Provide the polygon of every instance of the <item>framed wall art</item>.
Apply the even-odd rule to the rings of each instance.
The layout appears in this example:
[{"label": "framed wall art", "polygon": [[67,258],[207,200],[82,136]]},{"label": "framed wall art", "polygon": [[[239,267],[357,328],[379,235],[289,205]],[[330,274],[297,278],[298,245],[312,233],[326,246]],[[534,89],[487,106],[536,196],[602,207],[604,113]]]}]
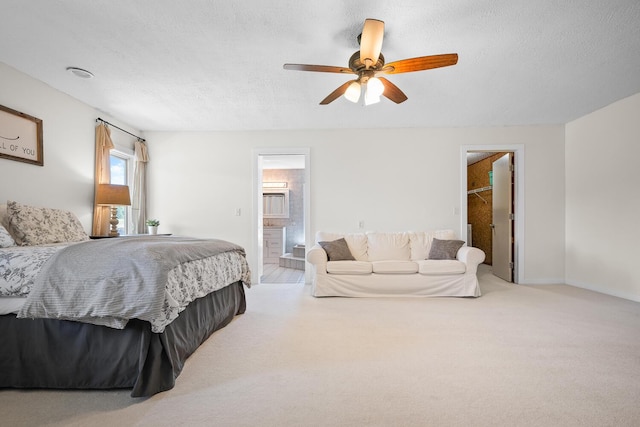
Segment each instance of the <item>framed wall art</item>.
[{"label": "framed wall art", "polygon": [[43,166],[43,131],[42,120],[9,108],[4,106],[0,105],[0,158],[2,158]]}]

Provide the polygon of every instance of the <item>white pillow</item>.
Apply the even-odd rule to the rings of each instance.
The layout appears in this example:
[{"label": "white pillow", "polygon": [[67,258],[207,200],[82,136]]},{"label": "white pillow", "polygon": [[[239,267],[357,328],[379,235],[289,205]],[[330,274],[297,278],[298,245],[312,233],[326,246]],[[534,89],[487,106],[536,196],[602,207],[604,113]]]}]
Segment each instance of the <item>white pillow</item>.
[{"label": "white pillow", "polygon": [[430,244],[429,233],[423,232],[412,232],[407,233],[409,234],[411,257],[410,255],[411,260],[415,261],[419,260],[423,260],[427,259]]},{"label": "white pillow", "polygon": [[409,261],[411,253],[409,242],[409,234],[405,232],[388,233],[378,232],[367,232],[368,254],[369,261],[387,261],[391,260],[400,261]]},{"label": "white pillow", "polygon": [[0,225],[0,248],[4,248],[14,246],[16,246],[16,243],[4,226]]}]

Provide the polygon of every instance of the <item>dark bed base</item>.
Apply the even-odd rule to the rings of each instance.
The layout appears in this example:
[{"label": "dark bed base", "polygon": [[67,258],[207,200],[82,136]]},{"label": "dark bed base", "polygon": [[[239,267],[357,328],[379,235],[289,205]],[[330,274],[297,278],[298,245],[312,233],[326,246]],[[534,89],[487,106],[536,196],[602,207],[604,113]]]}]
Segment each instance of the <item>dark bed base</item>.
[{"label": "dark bed base", "polygon": [[72,321],[40,319],[17,319],[15,315],[0,315],[0,336],[3,342],[0,346],[0,388],[104,389],[123,388],[132,388],[131,397],[145,397],[173,388],[186,360],[213,332],[226,326],[236,314],[243,314],[247,308],[242,282],[237,282],[193,302],[160,334],[151,332],[150,324],[139,320],[131,320],[123,330]]}]

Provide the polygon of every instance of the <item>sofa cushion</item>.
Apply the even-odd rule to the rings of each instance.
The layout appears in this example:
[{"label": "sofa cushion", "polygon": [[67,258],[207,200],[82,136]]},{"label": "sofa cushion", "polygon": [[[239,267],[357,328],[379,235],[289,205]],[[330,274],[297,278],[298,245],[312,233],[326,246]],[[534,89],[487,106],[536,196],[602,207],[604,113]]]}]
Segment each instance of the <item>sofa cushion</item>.
[{"label": "sofa cushion", "polygon": [[352,255],[358,261],[367,261],[367,236],[363,233],[335,233],[318,231],[316,234],[316,242],[325,241],[331,241],[343,238],[345,239]]},{"label": "sofa cushion", "polygon": [[458,240],[442,240],[434,238],[432,242],[431,247],[429,253],[428,259],[441,260],[451,260],[456,259],[456,255],[459,249],[464,245],[464,241]]},{"label": "sofa cushion", "polygon": [[372,262],[371,261],[373,273],[382,274],[414,274],[418,272],[418,263],[411,261],[376,261]]},{"label": "sofa cushion", "polygon": [[372,273],[372,265],[370,262],[362,261],[329,261],[327,264],[327,272],[331,274],[350,274],[363,275]]},{"label": "sofa cushion", "polygon": [[321,241],[317,243],[327,252],[328,261],[339,261],[343,260],[350,261],[355,261],[355,259],[352,255],[350,251],[346,241],[344,238],[342,238],[332,241]]},{"label": "sofa cushion", "polygon": [[427,259],[431,248],[432,240],[436,238],[443,240],[451,240],[456,238],[455,231],[448,229],[441,230],[422,232],[409,232],[410,246],[411,254],[410,256],[411,260],[422,260]]},{"label": "sofa cushion", "polygon": [[367,233],[368,253],[368,261],[388,261],[392,260],[401,261],[410,261],[409,233],[393,233],[371,232]]},{"label": "sofa cushion", "polygon": [[426,275],[439,275],[462,274],[466,273],[466,267],[463,262],[456,260],[424,260],[420,261],[417,261],[419,274]]}]

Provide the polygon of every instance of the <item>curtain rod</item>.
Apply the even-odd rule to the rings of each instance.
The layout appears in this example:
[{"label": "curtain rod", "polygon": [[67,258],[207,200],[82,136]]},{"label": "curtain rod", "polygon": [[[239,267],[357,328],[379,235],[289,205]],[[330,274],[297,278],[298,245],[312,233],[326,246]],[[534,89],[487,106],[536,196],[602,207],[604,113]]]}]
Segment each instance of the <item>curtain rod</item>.
[{"label": "curtain rod", "polygon": [[104,123],[117,129],[132,136],[137,138],[140,141],[144,142],[146,141],[145,139],[140,137],[121,128],[103,119],[99,118],[97,118],[96,121],[97,122],[99,121]]}]

